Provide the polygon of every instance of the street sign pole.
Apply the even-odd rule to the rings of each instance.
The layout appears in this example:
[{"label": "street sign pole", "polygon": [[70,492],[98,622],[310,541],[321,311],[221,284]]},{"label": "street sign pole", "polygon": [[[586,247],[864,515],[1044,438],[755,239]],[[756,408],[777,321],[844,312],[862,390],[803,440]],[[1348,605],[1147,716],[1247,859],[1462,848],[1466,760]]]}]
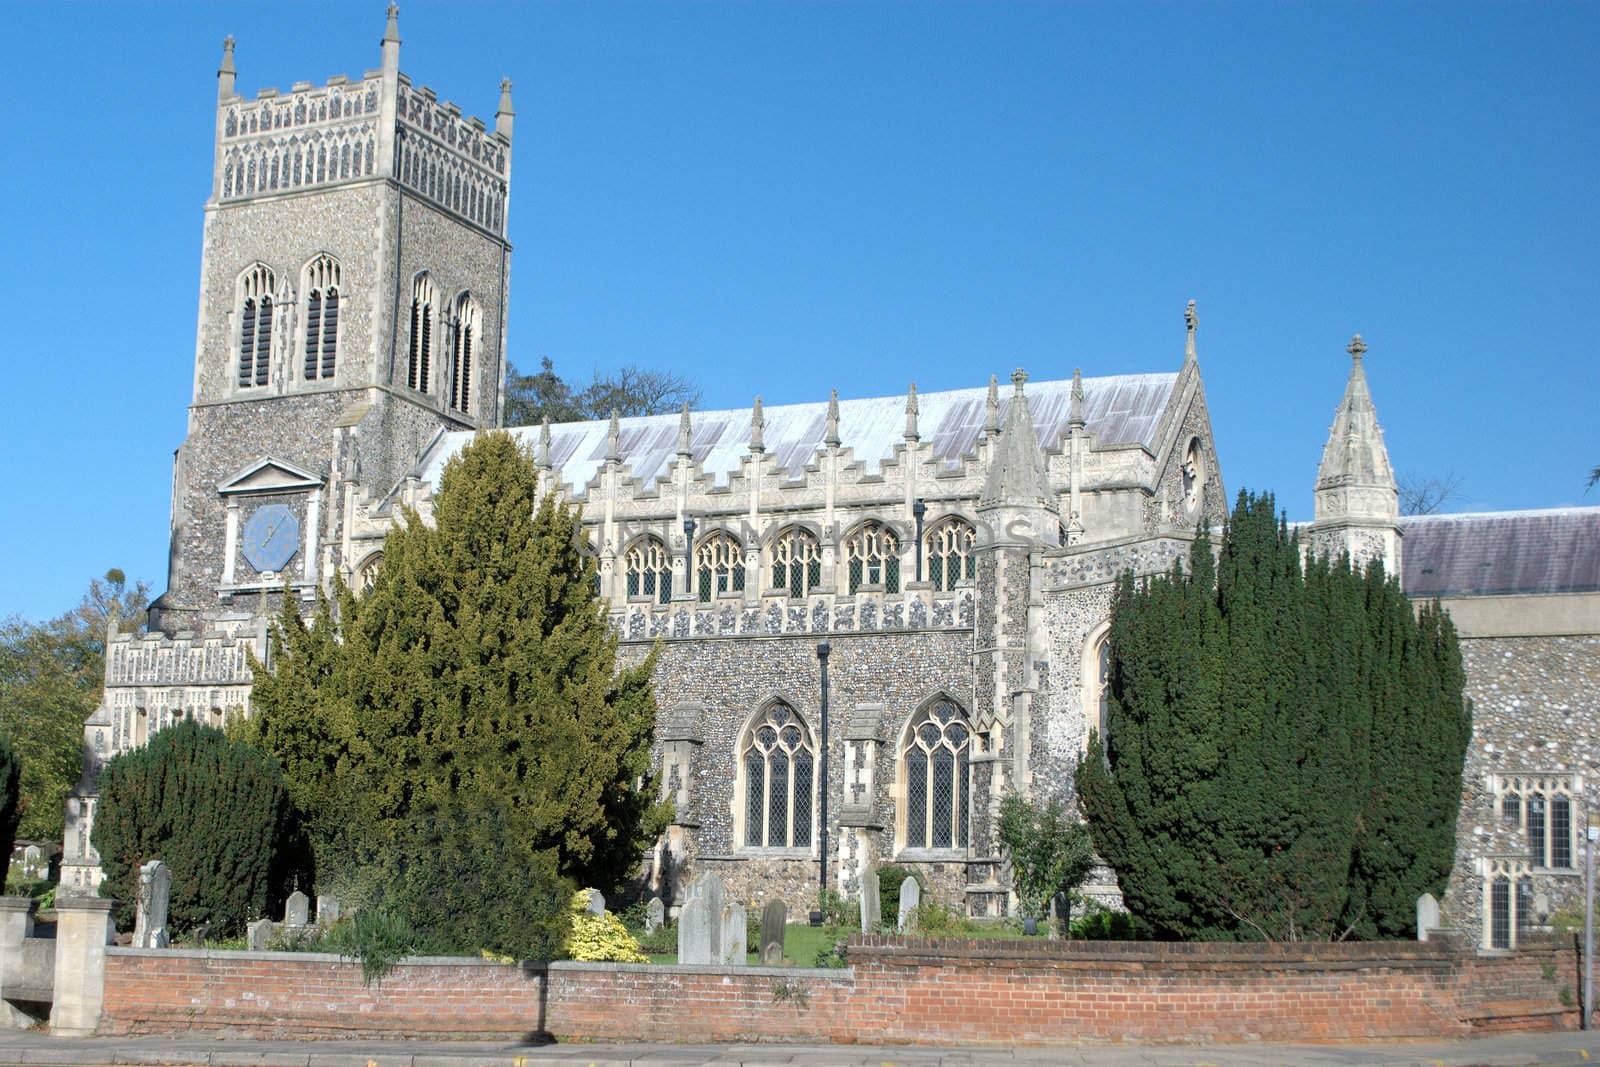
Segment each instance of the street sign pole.
[{"label": "street sign pole", "polygon": [[1600,839],[1600,826],[1590,825],[1587,829],[1585,872],[1585,924],[1584,947],[1584,980],[1581,1027],[1585,1030],[1590,1029],[1590,1021],[1593,1014],[1593,971],[1595,880],[1595,856],[1596,844]]}]

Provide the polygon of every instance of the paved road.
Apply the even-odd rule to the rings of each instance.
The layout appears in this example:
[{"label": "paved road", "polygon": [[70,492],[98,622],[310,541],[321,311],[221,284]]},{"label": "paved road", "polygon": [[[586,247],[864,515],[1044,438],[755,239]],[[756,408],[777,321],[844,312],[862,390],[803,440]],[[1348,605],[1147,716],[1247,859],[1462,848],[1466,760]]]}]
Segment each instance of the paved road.
[{"label": "paved road", "polygon": [[35,1031],[0,1031],[0,1065],[47,1064],[93,1067],[116,1064],[159,1064],[174,1067],[465,1067],[688,1067],[695,1064],[749,1067],[911,1067],[1005,1065],[1059,1065],[1093,1067],[1281,1067],[1287,1065],[1358,1067],[1516,1067],[1523,1065],[1600,1064],[1600,1032],[1514,1035],[1447,1042],[1432,1041],[1304,1045],[1169,1046],[990,1049],[957,1049],[907,1046],[598,1044],[530,1045],[502,1042],[360,1041],[263,1041],[211,1038],[53,1038]]}]

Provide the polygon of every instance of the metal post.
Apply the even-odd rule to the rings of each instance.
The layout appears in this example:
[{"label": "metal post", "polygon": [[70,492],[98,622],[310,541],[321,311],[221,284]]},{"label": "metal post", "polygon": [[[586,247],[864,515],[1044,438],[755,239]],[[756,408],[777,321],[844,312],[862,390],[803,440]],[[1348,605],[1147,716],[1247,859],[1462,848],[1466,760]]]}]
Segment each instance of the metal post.
[{"label": "metal post", "polygon": [[686,544],[684,556],[685,582],[685,595],[690,599],[694,599],[699,595],[696,586],[696,579],[694,557],[694,540],[696,524],[692,516],[686,516],[683,522],[683,527],[686,537]]},{"label": "metal post", "polygon": [[827,804],[829,787],[828,694],[828,661],[831,650],[830,643],[824,640],[817,645],[817,655],[820,666],[820,683],[821,687],[820,716],[821,749],[820,760],[819,833],[819,889],[817,925],[824,916],[823,912],[828,886],[828,813]]},{"label": "metal post", "polygon": [[912,511],[915,521],[915,581],[919,582],[923,581],[923,523],[926,510],[925,502],[920,498],[915,500],[912,506]]},{"label": "metal post", "polygon": [[1590,1029],[1590,1022],[1593,1011],[1594,904],[1595,900],[1595,854],[1596,844],[1600,839],[1600,826],[1588,825],[1587,830],[1585,873],[1585,924],[1584,947],[1584,980],[1581,1027],[1585,1030]]}]

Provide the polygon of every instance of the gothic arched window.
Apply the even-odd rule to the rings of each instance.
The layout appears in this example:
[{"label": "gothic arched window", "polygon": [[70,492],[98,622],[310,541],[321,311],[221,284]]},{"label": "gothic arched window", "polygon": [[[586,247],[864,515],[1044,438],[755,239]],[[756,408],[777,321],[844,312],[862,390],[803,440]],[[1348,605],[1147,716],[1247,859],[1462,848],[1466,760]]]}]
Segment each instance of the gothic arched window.
[{"label": "gothic arched window", "polygon": [[748,728],[740,750],[740,768],[744,794],[744,832],[741,840],[744,847],[807,848],[811,845],[815,750],[810,730],[792,706],[780,700],[772,703]]},{"label": "gothic arched window", "polygon": [[356,574],[355,588],[359,593],[364,594],[370,591],[375,583],[383,563],[383,554],[379,552],[370,556],[359,565]]},{"label": "gothic arched window", "polygon": [[306,267],[302,287],[306,295],[305,326],[304,381],[333,378],[335,373],[339,322],[341,271],[338,261],[325,254],[316,258]]},{"label": "gothic arched window", "polygon": [[801,527],[791,527],[777,534],[772,546],[773,578],[772,584],[775,588],[787,590],[791,597],[800,597],[807,595],[811,589],[821,584],[821,558],[820,547],[815,535]]},{"label": "gothic arched window", "polygon": [[1089,730],[1097,731],[1104,746],[1109,730],[1109,671],[1110,667],[1109,624],[1103,624],[1090,633],[1085,643],[1080,686],[1083,697],[1083,713],[1086,726],[1085,741]]},{"label": "gothic arched window", "polygon": [[475,345],[478,333],[478,308],[469,295],[464,293],[456,300],[449,403],[453,409],[463,414],[470,414],[473,361],[476,355]]},{"label": "gothic arched window", "polygon": [[742,546],[735,537],[724,531],[716,531],[704,538],[694,552],[695,582],[698,598],[702,602],[709,602],[718,594],[743,590],[745,586],[745,571]]},{"label": "gothic arched window", "polygon": [[904,826],[903,844],[907,849],[964,849],[969,841],[971,727],[962,707],[943,695],[924,706],[909,722],[901,746],[901,765],[905,787]]},{"label": "gothic arched window", "polygon": [[437,293],[429,275],[425,272],[417,275],[414,281],[410,318],[410,335],[406,386],[426,394],[430,390],[430,379],[433,360],[433,350],[438,311]]},{"label": "gothic arched window", "polygon": [[958,584],[966,584],[975,580],[976,560],[975,552],[976,534],[973,525],[958,517],[949,517],[937,523],[925,533],[924,542],[926,572],[934,590],[945,592],[955,589]]},{"label": "gothic arched window", "polygon": [[875,520],[859,525],[844,541],[844,552],[848,568],[848,591],[853,595],[861,585],[881,586],[886,593],[898,593],[900,589],[899,580],[898,538],[892,530]]},{"label": "gothic arched window", "polygon": [[672,573],[670,557],[663,542],[654,537],[644,537],[634,542],[626,551],[624,561],[626,580],[626,591],[629,598],[641,597],[654,600],[664,604],[671,600]]},{"label": "gothic arched window", "polygon": [[268,385],[273,321],[273,293],[275,282],[272,270],[261,264],[255,264],[245,272],[240,281],[240,318],[238,384],[241,389]]}]

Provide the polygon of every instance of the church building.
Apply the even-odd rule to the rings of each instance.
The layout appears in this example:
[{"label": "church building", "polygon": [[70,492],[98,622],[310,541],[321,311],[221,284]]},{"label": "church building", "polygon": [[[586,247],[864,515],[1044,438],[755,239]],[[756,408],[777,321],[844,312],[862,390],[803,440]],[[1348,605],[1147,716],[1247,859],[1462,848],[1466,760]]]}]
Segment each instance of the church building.
[{"label": "church building", "polygon": [[[1013,904],[994,829],[1002,796],[1068,799],[1090,730],[1104,727],[1107,613],[1117,577],[1162,573],[1187,556],[1197,528],[1220,526],[1230,506],[1209,420],[1192,301],[1170,351],[1135,376],[992,367],[968,389],[763,406],[512,429],[536,457],[543,487],[579,504],[622,657],[635,663],[658,643],[656,758],[676,819],[643,864],[654,890],[676,905],[693,873],[715,870],[739,899],[811,906],[824,848],[831,884],[848,898],[875,862],[913,867],[938,898],[978,917],[1006,914]],[[102,764],[181,718],[218,725],[250,710],[248,650],[265,659],[267,627],[286,588],[306,605],[339,577],[359,589],[381,568],[384,537],[408,505],[427,518],[445,461],[500,418],[510,247],[505,233],[514,123],[509,81],[492,124],[470,117],[402,74],[396,10],[391,6],[378,70],[244,96],[237,91],[231,38],[219,71],[214,168],[205,210],[199,321],[187,434],[174,465],[169,586],[151,609],[149,633],[110,638],[104,701],[86,724],[84,774],[68,803],[63,886],[89,889],[101,876],[89,834]],[[1404,518],[1356,336],[1347,348],[1351,371],[1315,480],[1315,517],[1302,531],[1313,551],[1383,560],[1414,597],[1441,597],[1460,627],[1476,715],[1445,919],[1493,950],[1573,904],[1580,894],[1581,832],[1600,751],[1600,508]],[[1088,891],[1115,906],[1115,879],[1101,869]]]}]

